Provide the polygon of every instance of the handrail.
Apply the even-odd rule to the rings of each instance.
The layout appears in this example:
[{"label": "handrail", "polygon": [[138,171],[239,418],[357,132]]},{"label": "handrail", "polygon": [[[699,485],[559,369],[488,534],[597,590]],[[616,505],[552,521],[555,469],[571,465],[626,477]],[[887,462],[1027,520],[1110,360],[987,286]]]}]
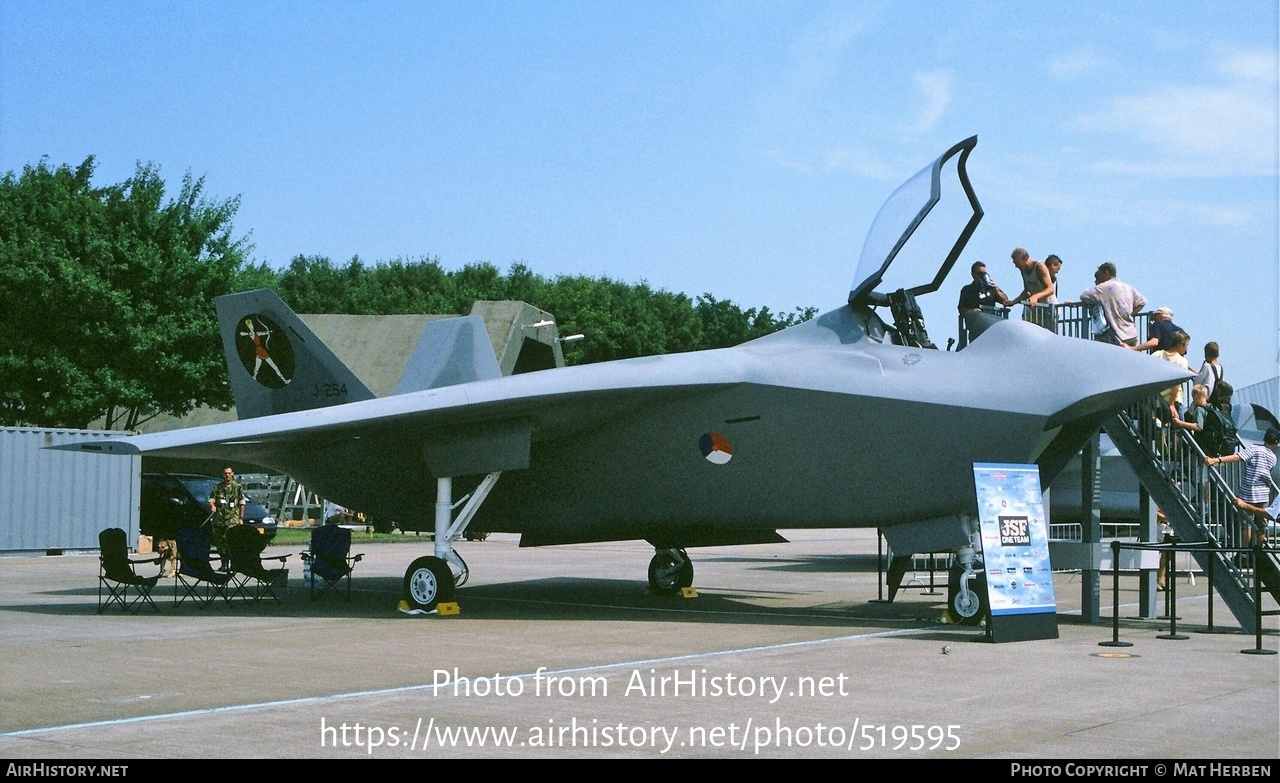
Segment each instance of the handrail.
[{"label": "handrail", "polygon": [[[1093,340],[1095,336],[1089,311],[1091,306],[1081,303],[1060,303],[1055,306],[1053,319],[1054,331],[1062,336]],[[1148,336],[1148,326],[1152,312],[1142,312],[1135,316],[1134,321],[1139,343],[1145,342]],[[964,314],[958,316],[958,350],[964,348],[971,340],[964,319]],[[981,307],[983,312],[1001,317],[1006,319],[1010,318],[1012,310],[1006,307]],[[1029,317],[1029,306],[1024,303],[1022,316],[1024,320],[1040,323],[1043,318]]]},{"label": "handrail", "polygon": [[[1122,450],[1131,460],[1147,462],[1140,474],[1145,473],[1144,483],[1152,480],[1164,486],[1158,501],[1166,504],[1165,513],[1186,538],[1189,524],[1197,537],[1210,545],[1201,566],[1212,571],[1216,568],[1223,581],[1220,591],[1230,582],[1232,596],[1223,593],[1237,618],[1247,625],[1241,601],[1254,602],[1264,581],[1262,565],[1273,577],[1278,571],[1277,563],[1253,563],[1250,557],[1231,557],[1226,553],[1243,551],[1261,540],[1267,526],[1237,506],[1236,489],[1244,472],[1241,462],[1209,467],[1204,453],[1189,430],[1172,425],[1168,401],[1157,395],[1130,406],[1113,420],[1128,431],[1127,444]],[[1094,339],[1090,306],[1079,303],[1056,304],[1052,329],[1061,336]],[[1147,340],[1152,312],[1143,312],[1134,317],[1139,344]],[[959,316],[959,350],[970,342],[964,313]],[[1005,318],[1012,317],[1010,308],[981,308],[986,312]],[[1046,326],[1042,311],[1023,314],[1025,319]],[[1183,399],[1190,400],[1191,379],[1183,383]],[[1267,476],[1266,480],[1274,493],[1280,494],[1280,488]],[[1156,485],[1151,485],[1152,494],[1157,494]]]},{"label": "handrail", "polygon": [[[1216,547],[1227,549],[1248,548],[1244,530],[1262,531],[1262,526],[1249,514],[1236,506],[1237,496],[1232,485],[1238,485],[1239,469],[1224,471],[1206,465],[1206,456],[1188,430],[1171,427],[1163,421],[1167,414],[1167,404],[1158,395],[1130,407],[1123,415],[1130,433],[1153,465],[1157,466],[1168,488],[1172,490],[1194,520],[1198,532]],[[1219,562],[1241,588],[1252,591],[1257,570],[1249,571],[1230,558],[1222,557]],[[1225,474],[1233,474],[1231,483]]]}]

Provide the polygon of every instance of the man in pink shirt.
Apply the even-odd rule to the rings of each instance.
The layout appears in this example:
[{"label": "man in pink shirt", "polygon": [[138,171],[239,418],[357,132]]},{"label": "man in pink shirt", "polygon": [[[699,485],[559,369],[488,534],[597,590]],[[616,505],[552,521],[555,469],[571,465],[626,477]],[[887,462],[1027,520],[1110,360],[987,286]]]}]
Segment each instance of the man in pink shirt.
[{"label": "man in pink shirt", "polygon": [[1100,308],[1107,327],[1102,333],[1095,336],[1095,340],[1136,349],[1139,337],[1133,318],[1147,307],[1147,301],[1138,291],[1128,284],[1117,279],[1115,264],[1108,262],[1100,265],[1094,278],[1102,281],[1081,294],[1080,301]]}]

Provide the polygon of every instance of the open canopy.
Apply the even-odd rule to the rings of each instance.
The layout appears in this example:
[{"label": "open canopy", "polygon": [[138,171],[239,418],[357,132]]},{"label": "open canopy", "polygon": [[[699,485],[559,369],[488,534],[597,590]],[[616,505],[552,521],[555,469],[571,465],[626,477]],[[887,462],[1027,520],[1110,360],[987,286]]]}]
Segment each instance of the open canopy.
[{"label": "open canopy", "polygon": [[901,289],[918,296],[939,289],[984,214],[969,183],[966,167],[967,157],[978,141],[975,135],[957,144],[898,188],[880,209],[867,234],[848,301],[854,304],[883,304],[885,294]]}]

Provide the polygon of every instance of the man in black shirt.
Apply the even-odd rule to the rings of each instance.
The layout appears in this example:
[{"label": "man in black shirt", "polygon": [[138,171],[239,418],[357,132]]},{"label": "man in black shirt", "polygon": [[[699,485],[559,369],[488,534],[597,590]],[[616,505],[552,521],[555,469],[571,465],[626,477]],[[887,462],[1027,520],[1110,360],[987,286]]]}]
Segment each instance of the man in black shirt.
[{"label": "man in black shirt", "polygon": [[980,307],[994,308],[997,303],[1007,306],[1009,301],[1008,297],[999,288],[986,272],[985,264],[981,262],[975,262],[971,267],[972,283],[963,287],[960,293],[958,309],[961,314],[979,311]]}]

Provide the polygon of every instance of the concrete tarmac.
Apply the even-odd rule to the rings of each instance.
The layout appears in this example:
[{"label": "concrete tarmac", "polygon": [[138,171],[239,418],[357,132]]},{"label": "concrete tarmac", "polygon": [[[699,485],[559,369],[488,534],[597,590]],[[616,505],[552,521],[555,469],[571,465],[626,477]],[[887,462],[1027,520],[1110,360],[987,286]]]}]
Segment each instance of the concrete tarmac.
[{"label": "concrete tarmac", "polygon": [[[352,598],[309,601],[296,554],[289,561],[292,580],[281,604],[174,608],[172,580],[156,587],[160,611],[97,613],[97,556],[0,559],[0,757],[13,759],[288,758],[581,757],[798,757],[1069,759],[1275,759],[1280,757],[1280,656],[1240,654],[1255,644],[1217,602],[1214,620],[1233,633],[1203,633],[1208,605],[1204,578],[1179,577],[1179,630],[1187,640],[1163,640],[1168,621],[1138,619],[1137,578],[1122,578],[1120,638],[1133,647],[1106,648],[1112,626],[1080,622],[1080,575],[1056,575],[1060,639],[988,644],[979,628],[943,624],[945,575],[938,596],[913,587],[891,604],[876,603],[875,531],[783,531],[793,544],[694,550],[696,599],[647,596],[644,577],[652,549],[639,542],[520,550],[514,535],[458,545],[474,573],[458,593],[461,615],[413,617],[396,612],[404,569],[413,558],[430,553],[430,542],[355,545],[366,556],[355,572]],[[1280,648],[1275,617],[1265,621],[1263,647]],[[1110,620],[1110,577],[1103,584],[1104,613]],[[298,550],[272,546],[268,555]]]}]

